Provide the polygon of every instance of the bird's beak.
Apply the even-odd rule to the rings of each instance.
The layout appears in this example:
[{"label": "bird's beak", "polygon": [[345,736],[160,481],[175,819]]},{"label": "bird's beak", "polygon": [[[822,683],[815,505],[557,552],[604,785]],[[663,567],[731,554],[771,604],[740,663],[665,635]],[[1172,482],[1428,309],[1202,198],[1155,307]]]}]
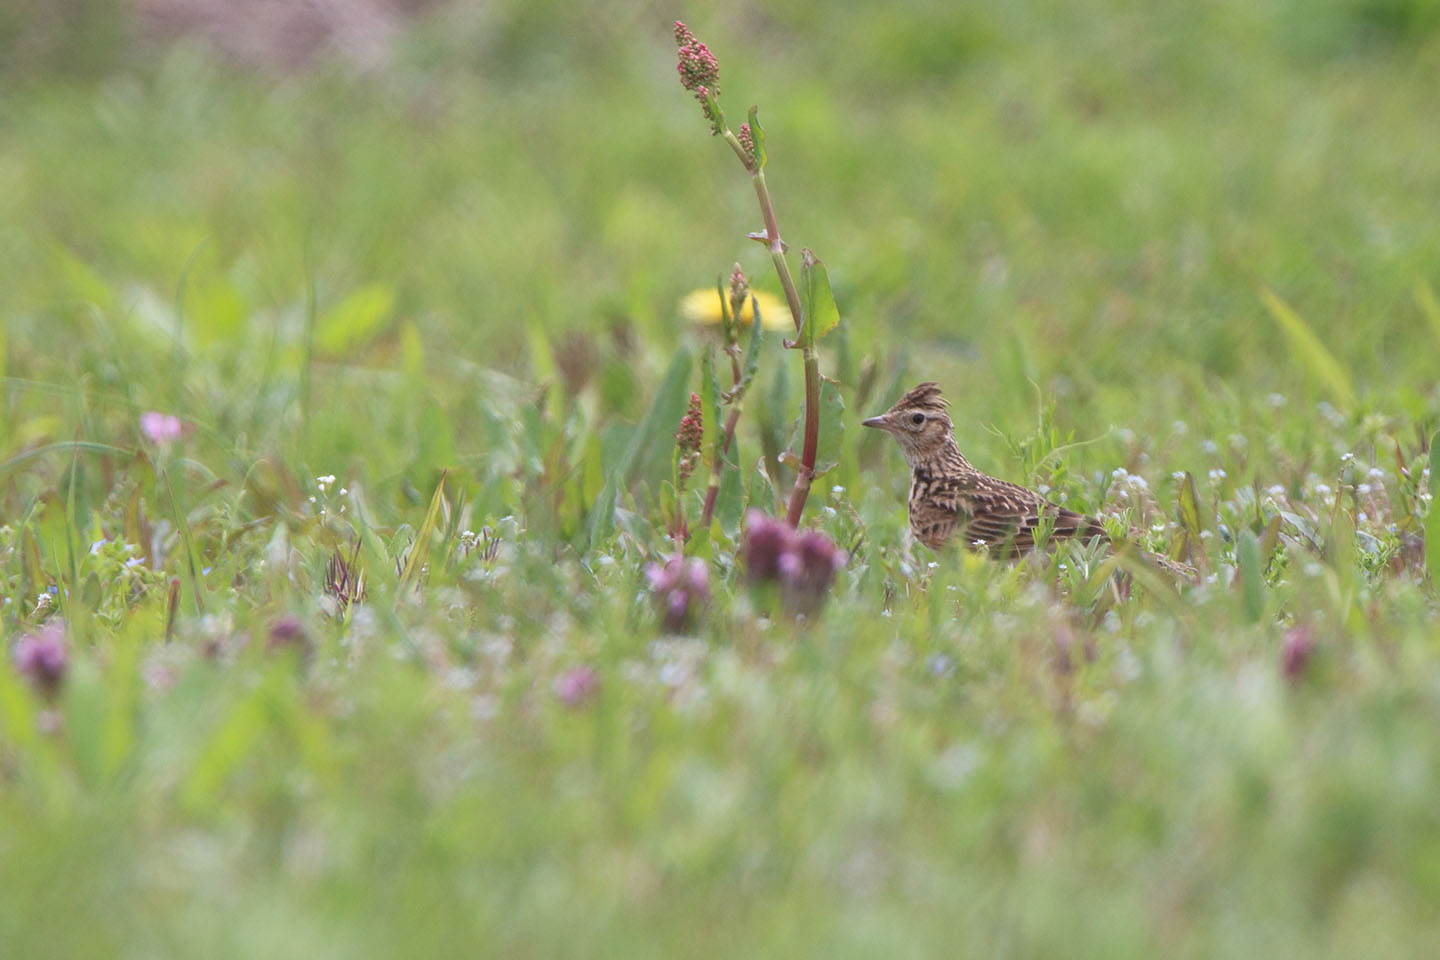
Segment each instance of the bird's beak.
[{"label": "bird's beak", "polygon": [[862,421],[862,425],[868,427],[884,429],[887,424],[886,417],[882,415],[869,418]]}]

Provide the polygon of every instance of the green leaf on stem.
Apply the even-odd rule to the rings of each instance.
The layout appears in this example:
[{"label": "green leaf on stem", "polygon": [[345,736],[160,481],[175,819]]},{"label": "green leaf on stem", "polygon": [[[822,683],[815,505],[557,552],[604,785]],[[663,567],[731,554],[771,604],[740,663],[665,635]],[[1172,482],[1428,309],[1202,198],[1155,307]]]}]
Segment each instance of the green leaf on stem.
[{"label": "green leaf on stem", "polygon": [[824,264],[807,248],[802,251],[802,292],[805,322],[801,343],[808,349],[813,349],[816,341],[838,325],[840,318]]},{"label": "green leaf on stem", "polygon": [[845,404],[837,383],[827,378],[822,378],[821,385],[820,419],[817,451],[814,475],[817,479],[834,469],[840,463],[845,428],[844,419]]},{"label": "green leaf on stem", "polygon": [[738,535],[745,506],[740,470],[739,437],[733,437],[730,449],[730,455],[724,459],[714,514],[723,532],[732,539]]},{"label": "green leaf on stem", "polygon": [[753,317],[749,339],[744,357],[741,380],[729,394],[729,400],[733,402],[738,401],[749,387],[758,370],[763,340],[763,322],[758,301],[752,294],[752,307]]},{"label": "green leaf on stem", "polygon": [[732,315],[724,286],[723,280],[717,276],[716,292],[720,302],[720,313],[724,342],[728,345],[737,342],[735,326],[735,319]]},{"label": "green leaf on stem", "polygon": [[749,471],[746,498],[750,506],[759,509],[768,516],[777,512],[778,498],[774,482],[769,474],[763,466],[757,465],[755,469]]},{"label": "green leaf on stem", "polygon": [[756,171],[763,170],[767,161],[767,156],[765,148],[765,132],[758,119],[758,106],[752,106],[749,111],[748,118],[752,139]]},{"label": "green leaf on stem", "polygon": [[702,442],[702,448],[705,452],[704,461],[707,466],[712,466],[715,459],[721,457],[720,447],[722,435],[721,411],[720,400],[721,394],[715,365],[713,348],[707,347],[702,359],[701,405],[702,412],[703,436],[707,442]]}]

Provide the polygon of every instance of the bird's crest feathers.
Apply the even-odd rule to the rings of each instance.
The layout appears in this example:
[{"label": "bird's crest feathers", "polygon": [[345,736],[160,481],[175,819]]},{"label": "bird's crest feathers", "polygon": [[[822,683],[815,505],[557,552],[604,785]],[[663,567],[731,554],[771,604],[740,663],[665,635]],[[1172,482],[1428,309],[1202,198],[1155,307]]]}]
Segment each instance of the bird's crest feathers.
[{"label": "bird's crest feathers", "polygon": [[927,409],[943,413],[949,403],[943,396],[937,382],[928,381],[920,384],[908,392],[898,400],[892,409]]}]

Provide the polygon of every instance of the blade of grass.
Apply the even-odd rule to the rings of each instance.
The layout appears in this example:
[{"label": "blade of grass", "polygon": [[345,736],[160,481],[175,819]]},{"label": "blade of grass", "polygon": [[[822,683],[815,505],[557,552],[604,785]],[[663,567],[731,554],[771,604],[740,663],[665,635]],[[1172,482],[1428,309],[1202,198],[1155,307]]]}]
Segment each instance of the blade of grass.
[{"label": "blade of grass", "polygon": [[160,466],[159,474],[168,494],[177,529],[180,534],[185,552],[186,568],[189,577],[193,600],[197,615],[204,615],[205,609],[202,583],[200,577],[200,566],[194,543],[192,531],[185,513],[181,508],[174,486],[167,469]]},{"label": "blade of grass", "polygon": [[1429,480],[1431,499],[1429,511],[1426,519],[1425,538],[1426,563],[1433,582],[1440,585],[1440,430],[1432,436],[1430,443],[1429,458],[1430,475]]},{"label": "blade of grass", "polygon": [[79,546],[76,540],[75,502],[78,470],[78,450],[72,450],[72,457],[68,475],[65,520],[65,540],[68,558],[69,589],[60,589],[60,602],[64,606],[73,626],[77,611],[69,609],[69,602],[72,598],[78,602],[80,581],[79,562]]},{"label": "blade of grass", "polygon": [[1294,353],[1313,378],[1324,386],[1334,399],[1348,409],[1353,409],[1356,399],[1353,386],[1348,374],[1320,339],[1295,310],[1267,287],[1261,287],[1260,294],[1262,303],[1289,339]]},{"label": "blade of grass", "polygon": [[1414,297],[1437,341],[1440,341],[1440,302],[1428,281],[1420,280],[1414,290]]},{"label": "blade of grass", "polygon": [[1261,548],[1258,538],[1249,529],[1240,531],[1237,543],[1236,555],[1242,599],[1242,606],[1247,620],[1252,623],[1258,622],[1264,614],[1265,604],[1265,583]]},{"label": "blade of grass", "polygon": [[428,558],[431,540],[442,510],[445,485],[449,470],[444,470],[441,474],[424,519],[416,534],[415,540],[400,576],[397,591],[397,599],[404,594],[405,588],[413,584],[418,573],[424,566]]},{"label": "blade of grass", "polygon": [[0,477],[30,461],[51,453],[63,451],[72,451],[72,456],[81,452],[108,455],[130,455],[133,451],[122,447],[91,441],[76,440],[48,444],[33,448],[0,461]]}]

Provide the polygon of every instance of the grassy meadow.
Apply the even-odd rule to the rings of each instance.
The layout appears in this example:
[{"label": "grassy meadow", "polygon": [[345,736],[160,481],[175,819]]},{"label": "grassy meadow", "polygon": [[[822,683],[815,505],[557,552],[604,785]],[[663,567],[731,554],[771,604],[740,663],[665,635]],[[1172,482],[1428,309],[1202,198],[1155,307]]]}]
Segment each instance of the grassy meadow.
[{"label": "grassy meadow", "polygon": [[[284,68],[224,57],[199,40],[138,36],[108,2],[87,0],[71,30],[0,14],[0,780],[0,950],[6,957],[787,956],[1416,957],[1440,938],[1440,631],[1430,567],[1440,562],[1431,439],[1440,425],[1440,6],[1430,0],[747,3],[680,9],[639,2],[461,4],[405,23],[382,65],[327,58]],[[677,81],[671,23],[681,16],[717,56],[732,125],[757,103],[767,136],[769,186],[795,271],[805,246],[824,259],[842,321],[822,342],[824,474],[802,519],[849,553],[819,611],[792,617],[774,591],[747,585],[741,513],[783,514],[804,387],[800,356],[768,330],[728,462],[715,523],[697,526],[708,467],[679,495],[710,595],[672,632],[645,571],[673,554],[675,432],[719,335],[679,307],[740,263],[757,290],[779,295],[749,179]],[[916,546],[905,531],[906,467],[893,441],[859,426],[919,380],[945,388],[961,448],[976,466],[1138,531],[1153,550],[1192,557],[1202,581],[1176,590],[1080,545],[1016,564]],[[47,686],[27,651],[41,641],[64,650]]]}]

